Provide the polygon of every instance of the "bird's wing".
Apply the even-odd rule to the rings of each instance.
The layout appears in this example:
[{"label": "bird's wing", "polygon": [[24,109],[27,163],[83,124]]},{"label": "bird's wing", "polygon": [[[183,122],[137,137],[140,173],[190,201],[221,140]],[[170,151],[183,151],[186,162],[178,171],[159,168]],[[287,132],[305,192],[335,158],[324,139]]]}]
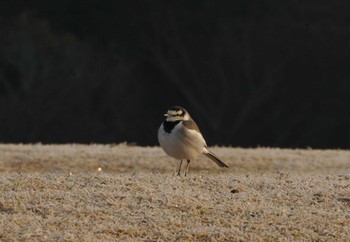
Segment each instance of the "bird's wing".
[{"label": "bird's wing", "polygon": [[182,122],[185,127],[191,130],[194,130],[200,133],[200,131],[197,125],[194,120],[190,119],[191,120],[183,120]]}]

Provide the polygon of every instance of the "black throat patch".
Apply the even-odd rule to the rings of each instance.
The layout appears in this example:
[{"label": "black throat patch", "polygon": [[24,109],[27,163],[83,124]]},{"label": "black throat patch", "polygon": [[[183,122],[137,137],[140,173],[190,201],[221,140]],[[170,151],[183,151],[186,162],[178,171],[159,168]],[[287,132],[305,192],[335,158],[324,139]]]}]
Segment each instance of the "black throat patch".
[{"label": "black throat patch", "polygon": [[176,125],[181,121],[179,120],[177,121],[170,121],[172,122],[168,121],[164,121],[163,124],[163,125],[165,132],[170,133],[171,133],[171,132],[175,126]]}]

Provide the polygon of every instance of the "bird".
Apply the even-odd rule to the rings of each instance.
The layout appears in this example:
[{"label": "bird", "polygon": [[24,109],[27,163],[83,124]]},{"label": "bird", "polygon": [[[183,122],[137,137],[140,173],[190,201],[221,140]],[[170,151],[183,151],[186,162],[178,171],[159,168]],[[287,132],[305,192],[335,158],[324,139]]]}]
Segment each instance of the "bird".
[{"label": "bird", "polygon": [[229,167],[226,163],[220,159],[212,152],[208,148],[205,140],[195,121],[193,120],[187,110],[179,106],[173,106],[164,114],[165,118],[158,130],[158,140],[162,148],[166,154],[180,161],[178,166],[174,173],[174,175],[180,176],[183,159],[187,161],[185,172],[185,176],[187,176],[191,160],[195,159],[201,154],[203,154],[209,158],[221,167]]}]

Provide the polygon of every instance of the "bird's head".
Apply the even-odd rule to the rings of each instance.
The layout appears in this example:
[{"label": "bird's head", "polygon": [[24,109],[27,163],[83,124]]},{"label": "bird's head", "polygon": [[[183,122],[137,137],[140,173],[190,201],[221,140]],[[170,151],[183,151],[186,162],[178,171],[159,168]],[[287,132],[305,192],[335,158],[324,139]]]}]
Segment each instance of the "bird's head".
[{"label": "bird's head", "polygon": [[164,116],[166,117],[166,121],[172,122],[185,120],[189,120],[190,118],[190,116],[187,111],[183,108],[179,106],[174,106],[170,108]]}]

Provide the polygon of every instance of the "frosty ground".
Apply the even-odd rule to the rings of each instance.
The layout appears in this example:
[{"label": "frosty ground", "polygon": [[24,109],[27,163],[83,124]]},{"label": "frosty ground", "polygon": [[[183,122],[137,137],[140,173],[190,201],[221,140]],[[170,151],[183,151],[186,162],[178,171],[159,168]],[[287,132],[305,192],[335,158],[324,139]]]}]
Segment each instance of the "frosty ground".
[{"label": "frosty ground", "polygon": [[113,145],[40,145],[19,145],[1,144],[0,149],[0,240],[34,240],[39,241],[66,240],[77,241],[134,240],[164,240],[168,241],[183,240],[220,241],[293,240],[350,241],[350,152],[342,150],[294,150],[265,148],[247,149],[211,147],[213,151],[229,165],[228,169],[221,168],[204,156],[193,162],[188,177],[173,177],[172,173],[178,162],[166,156],[159,147],[138,147],[125,144]]}]

